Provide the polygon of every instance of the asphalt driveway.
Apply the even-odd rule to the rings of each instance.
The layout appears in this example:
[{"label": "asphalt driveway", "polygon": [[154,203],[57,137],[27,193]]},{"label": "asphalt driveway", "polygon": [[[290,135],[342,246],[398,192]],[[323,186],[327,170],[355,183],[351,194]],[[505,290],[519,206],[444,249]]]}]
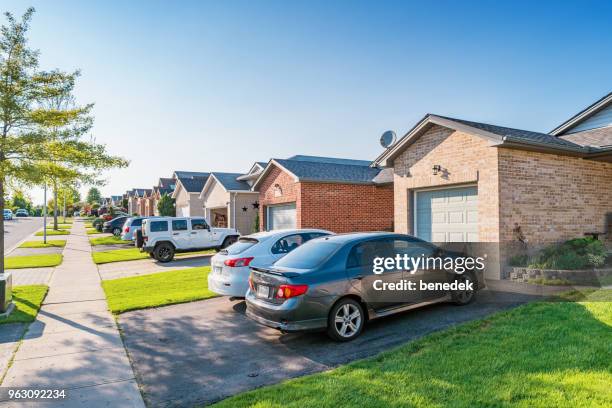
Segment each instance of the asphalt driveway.
[{"label": "asphalt driveway", "polygon": [[135,372],[149,406],[191,406],[210,403],[264,385],[276,383],[286,379],[324,370],[358,359],[374,355],[384,350],[456,324],[484,317],[490,314],[532,300],[532,296],[483,291],[475,303],[462,307],[446,304],[436,305],[371,322],[357,340],[347,343],[334,343],[322,333],[302,333],[284,334],[258,325],[246,318],[244,302],[231,302],[225,297],[149,310],[132,312],[121,315],[119,321]]}]

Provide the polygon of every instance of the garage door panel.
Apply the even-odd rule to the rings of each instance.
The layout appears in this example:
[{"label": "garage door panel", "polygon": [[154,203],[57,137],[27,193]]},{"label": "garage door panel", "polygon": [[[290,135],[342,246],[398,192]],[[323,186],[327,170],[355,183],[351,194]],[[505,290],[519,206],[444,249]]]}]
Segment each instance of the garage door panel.
[{"label": "garage door panel", "polygon": [[476,187],[465,187],[439,190],[416,192],[416,220],[415,224],[418,237],[433,242],[466,242],[478,240],[478,196]]},{"label": "garage door panel", "polygon": [[290,204],[282,205],[268,207],[267,230],[287,229],[291,229],[296,228],[296,206],[294,202]]}]

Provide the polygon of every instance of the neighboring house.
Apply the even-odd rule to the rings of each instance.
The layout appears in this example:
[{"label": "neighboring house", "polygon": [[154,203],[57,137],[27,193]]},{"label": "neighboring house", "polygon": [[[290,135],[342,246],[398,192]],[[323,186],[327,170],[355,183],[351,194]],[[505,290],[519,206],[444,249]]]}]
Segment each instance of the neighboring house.
[{"label": "neighboring house", "polygon": [[176,216],[204,216],[203,200],[199,196],[208,178],[210,173],[202,172],[175,171],[173,176],[176,180],[176,186],[171,198],[175,198]]},{"label": "neighboring house", "polygon": [[[203,202],[205,216],[214,227],[227,227],[237,229],[242,236],[253,232],[253,228],[258,211],[258,193],[250,190],[256,176],[264,169],[260,164],[256,163],[251,170],[258,169],[254,174],[250,172],[246,174],[232,173],[212,172],[204,186],[199,197]],[[252,176],[246,180],[244,176]]]},{"label": "neighboring house", "polygon": [[385,177],[385,173],[378,168],[370,167],[371,161],[354,160],[300,155],[285,159],[272,159],[254,183],[252,189],[259,192],[260,230],[267,230],[289,228],[323,228],[337,233],[361,231],[393,230],[393,189],[391,177]]},{"label": "neighboring house", "polygon": [[147,197],[150,193],[151,189],[136,189],[135,194],[136,199],[137,203],[136,206],[136,211],[137,215],[141,216],[145,216],[146,214],[146,205]]},{"label": "neighboring house", "polygon": [[142,215],[145,216],[153,216],[154,214],[154,189],[146,189],[144,195],[141,200],[144,202],[144,207]]},{"label": "neighboring house", "polygon": [[141,191],[144,189],[131,189],[133,190],[127,192],[128,206],[128,214],[130,215],[137,214],[138,212],[138,200],[137,191]]},{"label": "neighboring house", "polygon": [[[415,235],[428,241],[443,242],[475,242],[502,243],[501,248],[508,248],[519,240],[535,245],[583,236],[589,233],[609,233],[608,221],[612,212],[612,129],[611,110],[612,96],[608,95],[548,134],[515,129],[428,114],[402,138],[379,156],[372,165],[392,168],[394,184],[395,231]],[[488,277],[501,278],[505,259],[510,255],[501,250],[488,272]]]},{"label": "neighboring house", "polygon": [[175,188],[176,184],[176,180],[173,178],[160,178],[157,185],[153,189],[152,197],[153,215],[159,216],[158,205],[159,201],[164,194],[171,196]]},{"label": "neighboring house", "polygon": [[122,204],[123,198],[121,195],[114,195],[110,197],[110,201],[111,205],[120,208],[122,208]]}]

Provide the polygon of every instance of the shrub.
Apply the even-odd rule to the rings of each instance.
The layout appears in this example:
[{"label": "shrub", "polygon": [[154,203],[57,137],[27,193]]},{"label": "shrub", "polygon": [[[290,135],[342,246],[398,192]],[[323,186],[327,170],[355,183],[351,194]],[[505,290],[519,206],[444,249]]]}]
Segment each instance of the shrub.
[{"label": "shrub", "polygon": [[534,259],[529,265],[530,268],[543,269],[562,269],[571,270],[598,267],[604,266],[606,255],[606,251],[602,242],[591,238],[577,238],[565,242],[560,245],[552,245],[543,249]]}]

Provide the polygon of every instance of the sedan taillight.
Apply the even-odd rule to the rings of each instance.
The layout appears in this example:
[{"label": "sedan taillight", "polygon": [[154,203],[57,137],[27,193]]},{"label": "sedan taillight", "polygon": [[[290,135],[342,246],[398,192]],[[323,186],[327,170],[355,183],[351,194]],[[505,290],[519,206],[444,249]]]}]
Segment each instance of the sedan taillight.
[{"label": "sedan taillight", "polygon": [[287,299],[305,294],[308,289],[308,285],[298,285],[284,284],[279,286],[276,294],[276,298]]},{"label": "sedan taillight", "polygon": [[231,267],[239,267],[248,266],[250,263],[254,258],[255,257],[246,257],[244,258],[228,259],[224,261],[224,265]]},{"label": "sedan taillight", "polygon": [[252,275],[249,275],[248,281],[250,289],[252,290],[250,291],[255,291],[254,284],[252,279]]},{"label": "sedan taillight", "polygon": [[125,233],[129,233],[130,229],[129,225],[128,228],[127,226],[124,230]]}]

